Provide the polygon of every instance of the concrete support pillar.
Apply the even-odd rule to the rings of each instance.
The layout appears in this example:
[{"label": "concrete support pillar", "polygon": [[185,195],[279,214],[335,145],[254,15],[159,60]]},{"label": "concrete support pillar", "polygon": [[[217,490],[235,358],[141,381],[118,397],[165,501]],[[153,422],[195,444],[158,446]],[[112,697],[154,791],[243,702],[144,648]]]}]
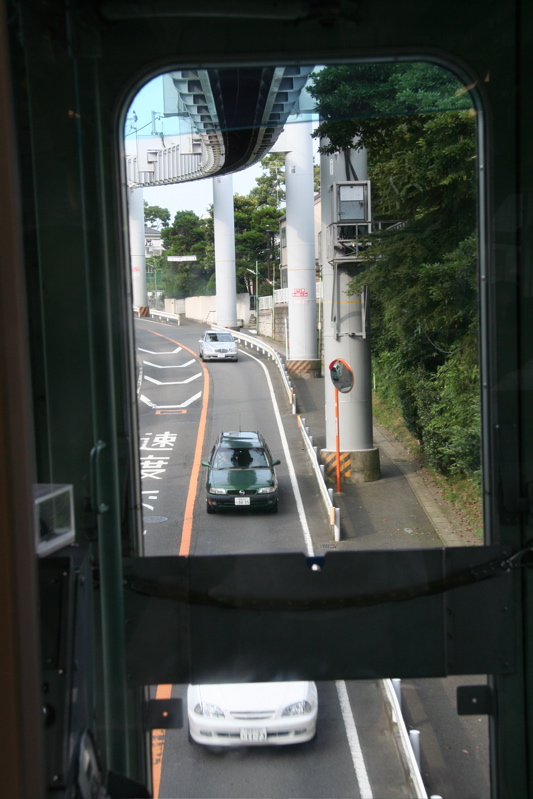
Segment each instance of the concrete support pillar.
[{"label": "concrete support pillar", "polygon": [[[351,392],[339,395],[339,424],[342,479],[351,482],[367,482],[380,478],[379,451],[373,444],[371,370],[368,303],[365,291],[349,296],[346,289],[355,272],[353,266],[332,263],[331,230],[333,211],[332,193],[335,183],[354,179],[367,180],[366,151],[350,151],[351,166],[348,172],[345,154],[321,156],[322,233],[321,238],[321,256],[323,287],[323,337],[325,370],[337,357],[346,360],[354,374],[354,386]],[[335,456],[336,442],[334,388],[326,372],[325,387],[326,427],[326,448],[321,452],[327,474],[333,474],[336,460]]]},{"label": "concrete support pillar", "polygon": [[145,232],[144,221],[144,212],[143,191],[142,187],[136,188],[130,187],[128,191],[128,204],[132,282],[133,307],[139,307],[139,315],[148,315],[148,302],[146,282]]},{"label": "concrete support pillar", "polygon": [[314,226],[314,188],[313,173],[312,126],[311,122],[295,122],[285,127],[287,149],[285,161],[286,211],[288,309],[289,345],[287,354],[289,372],[291,361],[312,361],[316,367],[317,357],[316,303],[316,278]]},{"label": "concrete support pillar", "polygon": [[235,242],[234,223],[233,180],[232,175],[213,177],[214,230],[215,248],[215,256],[217,324],[223,326],[231,328],[237,328]]}]

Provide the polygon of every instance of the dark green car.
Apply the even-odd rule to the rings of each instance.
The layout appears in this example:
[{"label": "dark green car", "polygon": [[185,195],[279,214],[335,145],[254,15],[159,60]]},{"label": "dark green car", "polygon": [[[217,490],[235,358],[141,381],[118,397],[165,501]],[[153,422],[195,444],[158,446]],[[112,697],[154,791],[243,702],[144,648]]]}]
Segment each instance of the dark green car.
[{"label": "dark green car", "polygon": [[214,513],[217,509],[247,507],[258,508],[274,512],[278,510],[278,486],[274,467],[279,464],[280,460],[273,460],[269,449],[262,435],[257,432],[240,432],[222,432],[215,443],[209,461],[203,461],[202,465],[208,467],[206,486],[206,508],[208,513]]}]

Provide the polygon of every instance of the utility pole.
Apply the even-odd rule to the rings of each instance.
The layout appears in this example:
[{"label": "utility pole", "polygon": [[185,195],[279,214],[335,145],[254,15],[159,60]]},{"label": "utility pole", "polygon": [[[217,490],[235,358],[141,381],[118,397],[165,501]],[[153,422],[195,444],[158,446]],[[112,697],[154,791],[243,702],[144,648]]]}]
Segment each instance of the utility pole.
[{"label": "utility pole", "polygon": [[[361,260],[358,256],[358,244],[361,231],[369,232],[371,228],[370,186],[367,179],[366,151],[354,149],[348,152],[321,156],[321,199],[322,215],[321,256],[323,280],[323,335],[325,364],[341,360],[349,365],[354,375],[353,390],[340,396],[338,411],[342,421],[340,445],[344,466],[343,479],[353,482],[369,482],[380,478],[379,451],[373,442],[370,342],[368,292],[364,290],[352,295],[346,293],[350,282],[361,267]],[[331,381],[325,381],[326,427],[326,448],[321,452],[327,475],[332,476],[335,462],[335,399]]]}]

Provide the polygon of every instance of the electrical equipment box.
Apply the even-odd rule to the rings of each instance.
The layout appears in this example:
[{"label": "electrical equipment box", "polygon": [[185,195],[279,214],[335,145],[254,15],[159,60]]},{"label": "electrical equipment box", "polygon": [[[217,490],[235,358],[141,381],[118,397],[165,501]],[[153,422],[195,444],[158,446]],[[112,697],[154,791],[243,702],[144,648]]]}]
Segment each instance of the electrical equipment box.
[{"label": "electrical equipment box", "polygon": [[73,489],[71,485],[37,484],[34,488],[34,523],[36,552],[39,557],[45,556],[75,541],[75,529],[73,499]]},{"label": "electrical equipment box", "polygon": [[331,185],[332,223],[328,230],[328,250],[330,263],[352,262],[356,263],[361,260],[361,251],[366,247],[366,238],[371,232],[371,214],[370,181],[353,181],[349,182],[336,182]]},{"label": "electrical equipment box", "polygon": [[366,183],[357,183],[348,184],[337,184],[337,193],[338,221],[344,221],[369,222],[369,209],[368,186]]}]

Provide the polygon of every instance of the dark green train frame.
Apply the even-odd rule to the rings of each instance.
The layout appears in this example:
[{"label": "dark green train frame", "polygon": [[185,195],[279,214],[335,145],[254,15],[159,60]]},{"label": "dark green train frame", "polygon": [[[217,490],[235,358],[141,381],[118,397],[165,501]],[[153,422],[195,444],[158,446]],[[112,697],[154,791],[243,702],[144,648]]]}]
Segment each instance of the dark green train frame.
[{"label": "dark green train frame", "polygon": [[[425,0],[348,0],[310,1],[182,0],[21,0],[2,3],[0,25],[0,198],[4,230],[1,287],[0,487],[1,491],[0,609],[4,663],[1,682],[2,795],[14,797],[68,796],[69,772],[51,783],[46,768],[40,650],[49,644],[43,614],[53,613],[56,593],[42,589],[43,580],[65,580],[62,596],[80,600],[80,575],[94,573],[83,553],[97,564],[96,615],[85,620],[94,648],[72,633],[62,657],[79,657],[89,699],[97,702],[98,722],[90,726],[105,770],[146,785],[150,784],[146,713],[151,707],[144,685],[161,677],[146,664],[132,677],[128,657],[143,648],[143,639],[130,634],[124,623],[124,606],[131,618],[142,594],[156,602],[170,589],[176,661],[167,677],[208,677],[213,654],[201,639],[185,651],[189,625],[246,626],[253,611],[247,581],[235,583],[235,595],[215,607],[204,601],[207,584],[243,567],[223,559],[205,568],[166,561],[148,575],[138,561],[140,528],[132,329],[127,236],[124,221],[125,181],[118,153],[125,107],[144,82],[167,67],[222,65],[320,63],[358,59],[427,58],[452,67],[468,84],[474,84],[480,116],[479,183],[483,364],[486,549],[438,563],[409,561],[414,581],[397,589],[410,592],[418,574],[431,573],[441,592],[458,589],[454,614],[465,617],[459,661],[464,671],[490,670],[492,796],[521,798],[533,795],[532,573],[528,566],[533,512],[533,164],[532,130],[533,4],[518,0],[474,2]],[[79,554],[56,560],[57,576],[39,576],[34,553],[31,485],[35,482],[74,485]],[[369,597],[388,591],[387,586],[369,586],[367,598],[353,595],[352,585],[362,563],[345,561],[336,573],[344,600],[320,613],[315,605],[331,588],[309,599],[308,576],[299,558],[278,556],[274,567],[294,588],[293,601],[311,602],[308,613],[335,615],[332,630],[372,628]],[[321,677],[366,676],[346,655],[343,636],[330,633],[315,662],[304,645],[279,653],[285,674]],[[274,581],[261,597],[264,629],[283,628],[292,641],[296,621],[288,615],[283,586]],[[373,668],[381,673],[412,673],[412,664],[384,645]],[[402,622],[428,612],[438,620],[445,610],[408,595]],[[456,672],[444,653],[422,661],[421,676]],[[251,645],[245,656],[263,677],[275,676],[276,665]],[[79,722],[64,702],[62,730]],[[227,657],[217,675],[238,680]],[[513,620],[499,628],[496,618],[505,605]],[[262,573],[264,563],[250,563],[246,573]],[[64,740],[54,742],[60,760],[64,755]],[[112,776],[108,782],[110,796],[117,789]],[[484,625],[475,625],[476,612],[484,616]],[[478,578],[484,567],[495,574]]]}]

